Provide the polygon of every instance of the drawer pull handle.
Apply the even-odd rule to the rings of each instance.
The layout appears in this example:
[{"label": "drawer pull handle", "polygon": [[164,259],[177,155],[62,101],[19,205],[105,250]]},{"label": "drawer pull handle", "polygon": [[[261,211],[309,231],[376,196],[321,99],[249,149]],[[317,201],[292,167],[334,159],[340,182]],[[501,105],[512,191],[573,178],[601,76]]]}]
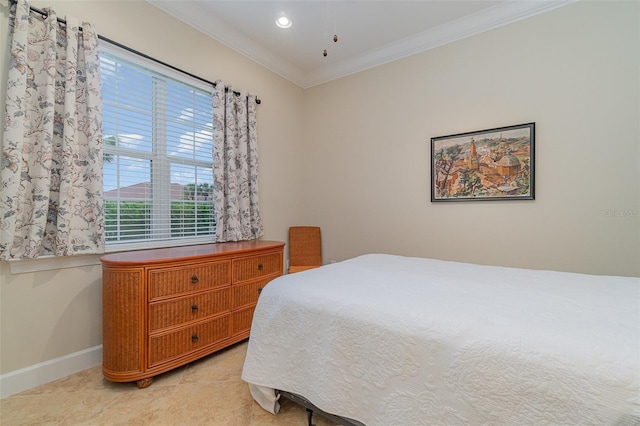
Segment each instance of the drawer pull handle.
[{"label": "drawer pull handle", "polygon": [[258,265],[258,270],[262,271],[263,269],[263,265],[264,264],[260,263]]},{"label": "drawer pull handle", "polygon": [[191,280],[192,284],[197,284],[199,280],[197,275],[195,273],[193,276],[192,274]]},{"label": "drawer pull handle", "polygon": [[198,311],[198,305],[196,304],[192,304],[191,307],[192,313],[197,313]]},{"label": "drawer pull handle", "polygon": [[191,337],[192,342],[194,343],[198,341],[198,337],[197,333],[193,333]]}]

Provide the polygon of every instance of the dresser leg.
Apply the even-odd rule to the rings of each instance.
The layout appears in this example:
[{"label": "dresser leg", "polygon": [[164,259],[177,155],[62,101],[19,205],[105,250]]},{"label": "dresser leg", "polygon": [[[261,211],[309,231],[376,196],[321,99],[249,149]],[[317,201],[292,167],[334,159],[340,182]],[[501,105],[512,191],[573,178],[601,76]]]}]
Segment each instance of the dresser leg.
[{"label": "dresser leg", "polygon": [[136,383],[137,387],[141,389],[149,387],[153,382],[154,378],[152,377],[148,378],[147,378],[139,380]]}]

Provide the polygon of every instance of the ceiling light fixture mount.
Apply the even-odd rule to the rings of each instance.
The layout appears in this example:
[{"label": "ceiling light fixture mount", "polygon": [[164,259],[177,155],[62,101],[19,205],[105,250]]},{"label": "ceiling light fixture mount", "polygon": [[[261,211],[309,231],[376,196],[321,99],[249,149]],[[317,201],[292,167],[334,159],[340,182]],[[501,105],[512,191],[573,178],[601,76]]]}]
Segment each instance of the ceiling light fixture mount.
[{"label": "ceiling light fixture mount", "polygon": [[291,27],[292,26],[292,22],[289,18],[285,16],[280,16],[276,21],[276,25],[280,28],[287,29]]},{"label": "ceiling light fixture mount", "polygon": [[[336,43],[338,42],[337,27],[337,4],[335,4],[333,9],[334,17],[333,15],[334,27],[334,31],[333,42]],[[325,0],[324,5],[324,17],[323,21],[324,30],[323,39],[326,43],[327,35],[327,6],[328,2]],[[323,56],[327,58],[328,52],[325,43],[325,47],[323,50]]]}]

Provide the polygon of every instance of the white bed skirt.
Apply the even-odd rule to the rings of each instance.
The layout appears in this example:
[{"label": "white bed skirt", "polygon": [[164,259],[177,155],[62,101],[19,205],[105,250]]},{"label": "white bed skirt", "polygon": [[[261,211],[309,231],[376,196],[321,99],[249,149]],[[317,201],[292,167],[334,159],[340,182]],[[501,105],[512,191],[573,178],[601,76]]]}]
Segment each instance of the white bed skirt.
[{"label": "white bed skirt", "polygon": [[275,415],[279,412],[280,408],[279,399],[279,395],[276,395],[275,389],[263,386],[255,385],[256,384],[249,383],[250,392],[254,400],[265,410]]}]

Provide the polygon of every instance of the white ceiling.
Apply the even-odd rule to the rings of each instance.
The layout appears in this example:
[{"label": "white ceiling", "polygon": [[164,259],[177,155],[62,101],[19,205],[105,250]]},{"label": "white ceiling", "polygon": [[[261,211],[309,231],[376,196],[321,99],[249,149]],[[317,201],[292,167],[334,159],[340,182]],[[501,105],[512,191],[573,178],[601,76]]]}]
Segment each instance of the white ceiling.
[{"label": "white ceiling", "polygon": [[[576,0],[389,0],[384,1],[358,0],[345,1],[309,0],[286,1],[260,0],[249,1],[241,0],[146,0],[151,4],[159,8],[298,85],[303,88],[310,87],[498,27],[571,3]],[[275,26],[275,20],[284,14],[293,21],[292,27],[285,30]],[[338,43],[332,41],[335,32],[339,37]],[[322,53],[326,47],[328,54],[325,58]]]}]

